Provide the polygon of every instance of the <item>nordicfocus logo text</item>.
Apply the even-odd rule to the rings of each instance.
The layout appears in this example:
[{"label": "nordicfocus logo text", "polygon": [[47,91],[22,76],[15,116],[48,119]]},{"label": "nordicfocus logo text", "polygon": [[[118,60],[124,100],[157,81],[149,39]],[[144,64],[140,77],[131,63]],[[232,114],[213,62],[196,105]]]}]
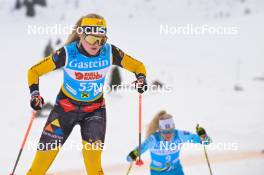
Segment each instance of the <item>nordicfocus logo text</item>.
[{"label": "nordicfocus logo text", "polygon": [[100,34],[105,35],[106,33],[106,28],[102,26],[87,26],[83,27],[78,27],[76,30],[77,33],[79,34],[83,34],[83,33],[87,35],[90,34]]},{"label": "nordicfocus logo text", "polygon": [[39,35],[68,35],[72,33],[73,31],[77,33],[78,34],[98,34],[105,35],[107,32],[107,28],[103,26],[88,26],[82,27],[74,25],[70,25],[66,26],[61,24],[56,24],[52,25],[28,25],[27,28],[27,32],[28,34]]},{"label": "nordicfocus logo text", "polygon": [[200,25],[191,24],[179,25],[162,25],[161,23],[160,28],[160,34],[167,35],[231,35],[237,35],[239,31],[237,26],[230,26],[212,25],[206,25],[208,24]]},{"label": "nordicfocus logo text", "polygon": [[81,62],[76,59],[74,59],[69,62],[69,67],[74,68],[95,68],[104,67],[109,65],[109,61],[108,60],[96,61],[85,62]]}]

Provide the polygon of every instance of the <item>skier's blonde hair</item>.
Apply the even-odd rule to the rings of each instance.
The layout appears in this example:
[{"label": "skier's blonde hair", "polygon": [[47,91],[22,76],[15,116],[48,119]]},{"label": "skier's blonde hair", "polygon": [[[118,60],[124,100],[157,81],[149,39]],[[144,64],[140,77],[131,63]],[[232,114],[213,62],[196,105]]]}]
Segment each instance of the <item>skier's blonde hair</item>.
[{"label": "skier's blonde hair", "polygon": [[157,113],[149,124],[147,130],[146,137],[148,137],[154,133],[159,130],[159,120],[168,119],[173,118],[172,115],[168,114],[165,110],[162,110]]},{"label": "skier's blonde hair", "polygon": [[81,26],[82,19],[85,18],[90,18],[103,19],[104,21],[104,18],[100,15],[93,13],[89,14],[88,14],[84,16],[83,16],[76,22],[71,34],[68,37],[65,44],[66,45],[72,42],[79,40],[79,36],[77,32],[77,28]]}]

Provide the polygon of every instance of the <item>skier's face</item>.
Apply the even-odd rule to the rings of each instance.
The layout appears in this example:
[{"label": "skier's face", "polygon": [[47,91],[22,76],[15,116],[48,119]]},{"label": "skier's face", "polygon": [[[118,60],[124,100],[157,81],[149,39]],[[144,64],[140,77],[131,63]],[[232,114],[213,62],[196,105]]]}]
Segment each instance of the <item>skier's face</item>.
[{"label": "skier's face", "polygon": [[85,40],[85,36],[83,34],[80,38],[80,41],[82,45],[86,52],[87,52],[91,55],[96,55],[99,51],[102,46],[98,44],[100,43],[98,42],[93,43],[95,44],[91,44]]}]

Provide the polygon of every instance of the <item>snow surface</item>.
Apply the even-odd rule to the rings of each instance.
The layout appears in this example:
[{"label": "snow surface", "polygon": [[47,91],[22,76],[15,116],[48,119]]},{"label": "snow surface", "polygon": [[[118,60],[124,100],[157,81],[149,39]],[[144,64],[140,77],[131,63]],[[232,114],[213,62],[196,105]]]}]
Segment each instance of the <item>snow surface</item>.
[{"label": "snow surface", "polygon": [[[2,103],[1,108],[2,120],[0,130],[2,141],[0,145],[0,174],[10,173],[32,112],[29,106],[29,95],[27,83],[27,69],[43,57],[44,47],[50,38],[54,41],[59,37],[65,41],[66,35],[31,35],[27,33],[28,25],[72,25],[81,16],[90,12],[100,13],[107,19],[109,28],[109,41],[146,64],[148,72],[148,81],[160,80],[173,88],[172,92],[149,92],[143,95],[143,122],[144,128],[158,110],[165,109],[175,116],[177,128],[194,131],[195,124],[199,123],[205,127],[215,143],[235,143],[240,151],[259,151],[263,149],[264,137],[263,123],[264,83],[259,81],[253,81],[253,78],[263,74],[264,59],[264,22],[264,3],[260,0],[248,0],[243,3],[233,0],[218,1],[190,0],[149,0],[143,1],[139,0],[79,1],[79,8],[75,6],[77,1],[66,0],[48,1],[48,8],[37,7],[37,17],[30,19],[24,17],[25,10],[13,11],[13,2],[6,0],[0,0],[1,41],[1,91]],[[108,121],[106,137],[106,148],[103,155],[103,166],[110,167],[116,165],[122,165],[118,171],[111,172],[111,168],[107,169],[106,174],[124,174],[126,165],[125,158],[128,152],[138,144],[137,125],[137,103],[138,97],[136,92],[120,92],[115,94],[106,94]],[[238,34],[233,36],[189,35],[160,35],[160,24],[176,25],[183,24],[237,26]],[[233,174],[246,175],[251,174],[264,175],[263,158],[255,158],[249,157],[242,160],[236,160],[224,162],[216,162],[212,165],[214,174],[228,175]],[[68,170],[80,170],[84,169],[80,150],[62,150],[48,172],[58,172]],[[29,144],[38,140],[46,119],[36,119],[34,123],[29,136],[27,144],[17,169],[17,175],[24,174],[31,164],[35,151],[28,148]],[[40,91],[45,100],[54,102],[62,81],[62,72],[56,71],[41,78]],[[184,168],[187,175],[198,174],[204,175],[209,173],[205,162],[197,165],[187,165]],[[81,141],[79,126],[76,126],[67,143]],[[134,81],[134,75],[122,70],[122,78],[127,83]],[[192,150],[182,152],[182,158],[189,155],[203,156],[202,151]],[[236,67],[239,59],[241,63],[241,74],[240,81],[236,82]],[[237,83],[244,87],[244,91],[238,92],[234,91],[233,86]],[[243,14],[244,8],[250,8],[252,12],[249,16]],[[147,168],[141,168],[140,174],[148,174]],[[219,11],[223,11],[228,17],[219,17]],[[150,155],[146,154],[142,157],[147,161]],[[209,150],[209,155],[216,152],[221,151]]]}]

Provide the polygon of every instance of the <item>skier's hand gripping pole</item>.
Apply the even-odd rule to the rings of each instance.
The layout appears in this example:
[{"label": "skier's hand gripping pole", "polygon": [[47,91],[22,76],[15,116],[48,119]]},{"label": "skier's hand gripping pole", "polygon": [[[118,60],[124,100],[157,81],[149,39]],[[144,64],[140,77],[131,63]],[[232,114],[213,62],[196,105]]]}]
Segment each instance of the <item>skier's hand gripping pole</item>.
[{"label": "skier's hand gripping pole", "polygon": [[9,175],[14,175],[15,171],[21,156],[23,150],[27,139],[32,126],[34,120],[36,116],[36,111],[33,111],[32,114],[29,125],[28,126],[26,133],[23,139],[23,141],[18,154],[16,161],[11,174]]}]

